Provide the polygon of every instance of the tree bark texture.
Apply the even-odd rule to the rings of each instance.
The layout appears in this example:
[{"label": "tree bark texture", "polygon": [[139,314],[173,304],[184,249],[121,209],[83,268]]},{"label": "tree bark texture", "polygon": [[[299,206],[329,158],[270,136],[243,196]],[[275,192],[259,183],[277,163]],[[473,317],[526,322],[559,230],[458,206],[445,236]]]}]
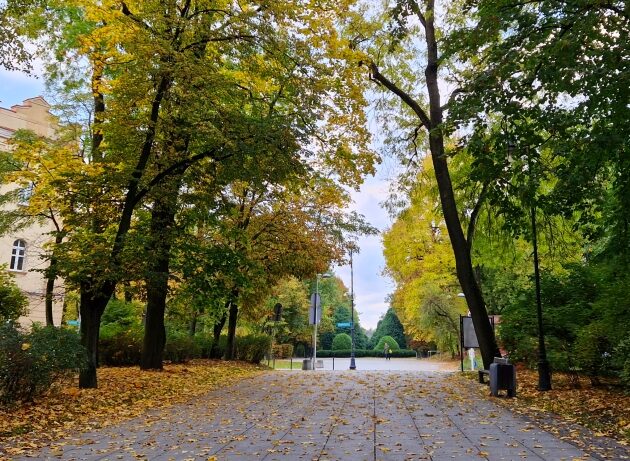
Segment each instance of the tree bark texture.
[{"label": "tree bark texture", "polygon": [[87,281],[83,281],[80,286],[80,308],[81,322],[80,326],[81,334],[81,342],[87,353],[87,363],[85,368],[80,372],[79,383],[79,388],[97,388],[97,383],[98,351],[99,333],[101,318],[107,304],[115,288],[115,284],[107,281],[103,286],[95,287]]},{"label": "tree bark texture", "polygon": [[225,360],[234,360],[236,355],[236,339],[235,341],[238,312],[237,298],[238,294],[233,294],[233,298],[230,303],[228,322],[228,327],[227,342],[225,354]]},{"label": "tree bark texture", "polygon": [[147,291],[147,301],[143,347],[140,367],[145,370],[150,369],[161,370],[163,366],[163,354],[166,341],[166,333],[164,320],[168,287],[170,261],[173,229],[175,225],[175,219],[178,190],[180,181],[173,181],[171,187],[160,188],[160,194],[154,201],[151,217],[148,268],[145,280]]},{"label": "tree bark texture", "polygon": [[55,250],[59,244],[61,244],[63,240],[63,235],[58,231],[55,238],[55,247],[53,247],[53,251],[48,269],[46,275],[47,278],[45,292],[45,306],[46,326],[54,326],[53,312],[54,298],[54,291],[55,281],[57,277],[57,271],[58,259],[55,254]]},{"label": "tree bark texture", "polygon": [[211,358],[220,358],[221,353],[219,348],[220,336],[224,326],[227,320],[227,314],[229,307],[230,302],[226,302],[226,309],[220,319],[214,324],[213,329],[213,340],[211,352]]}]

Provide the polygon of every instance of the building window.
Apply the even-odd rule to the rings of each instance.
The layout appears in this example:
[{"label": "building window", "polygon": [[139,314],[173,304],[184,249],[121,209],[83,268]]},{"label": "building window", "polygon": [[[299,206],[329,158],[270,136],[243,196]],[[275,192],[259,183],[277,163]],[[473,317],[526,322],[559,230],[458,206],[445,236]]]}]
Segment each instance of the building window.
[{"label": "building window", "polygon": [[14,241],[12,251],[10,266],[10,270],[17,271],[23,271],[24,267],[26,244],[24,240],[19,239]]}]

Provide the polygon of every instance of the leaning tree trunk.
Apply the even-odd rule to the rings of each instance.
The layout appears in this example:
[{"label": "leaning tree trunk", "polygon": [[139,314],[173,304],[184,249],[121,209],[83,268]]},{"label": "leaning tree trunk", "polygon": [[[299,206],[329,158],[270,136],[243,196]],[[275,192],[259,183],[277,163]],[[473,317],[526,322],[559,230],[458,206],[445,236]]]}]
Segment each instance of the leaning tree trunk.
[{"label": "leaning tree trunk", "polygon": [[147,289],[147,302],[144,338],[140,367],[146,370],[150,369],[161,370],[163,366],[163,354],[166,341],[166,333],[164,320],[168,288],[170,257],[170,252],[172,244],[172,236],[175,219],[178,181],[175,181],[174,187],[163,188],[160,195],[154,202],[153,211],[151,215],[148,272],[145,281]]},{"label": "leaning tree trunk", "polygon": [[54,326],[53,312],[54,298],[54,287],[57,274],[58,258],[56,255],[56,250],[63,240],[63,236],[61,232],[57,232],[55,239],[55,245],[53,248],[49,266],[46,272],[47,279],[45,291],[45,306],[46,326]]},{"label": "leaning tree trunk", "polygon": [[408,93],[380,73],[378,66],[374,63],[370,64],[371,77],[401,99],[401,101],[412,109],[417,116],[421,124],[429,132],[429,144],[444,217],[455,259],[458,279],[467,301],[478,340],[484,365],[487,369],[499,352],[493,330],[490,324],[482,294],[474,275],[470,253],[470,249],[462,228],[453,191],[444,145],[443,114],[438,82],[439,72],[439,59],[436,33],[434,21],[435,17],[434,0],[427,0],[427,10],[423,13],[416,2],[410,2],[411,9],[417,16],[425,31],[426,52],[427,64],[425,70],[426,87],[429,98],[429,113],[425,112],[424,108]]},{"label": "leaning tree trunk", "polygon": [[80,289],[81,342],[87,353],[87,365],[80,371],[79,382],[79,388],[97,388],[97,379],[96,370],[98,366],[98,351],[99,333],[101,318],[107,304],[115,288],[115,284],[111,282],[105,282],[101,287],[95,287],[88,282],[81,282]]},{"label": "leaning tree trunk", "polygon": [[438,72],[439,66],[437,41],[434,23],[434,0],[429,0],[425,26],[425,34],[427,49],[427,65],[425,70],[426,84],[429,96],[429,116],[430,120],[429,141],[432,159],[440,196],[443,213],[455,257],[457,276],[467,301],[478,340],[485,369],[488,369],[494,358],[499,352],[479,285],[476,280],[470,254],[470,249],[465,237],[459,217],[446,157],[444,146],[444,135],[442,130],[443,114],[438,82]]}]

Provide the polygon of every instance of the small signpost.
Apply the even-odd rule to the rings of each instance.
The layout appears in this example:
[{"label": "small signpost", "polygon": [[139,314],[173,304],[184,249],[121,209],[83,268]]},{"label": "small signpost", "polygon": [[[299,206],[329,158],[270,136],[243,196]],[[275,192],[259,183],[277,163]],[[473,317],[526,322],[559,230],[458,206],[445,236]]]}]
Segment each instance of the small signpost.
[{"label": "small signpost", "polygon": [[309,325],[315,325],[321,323],[321,316],[322,318],[321,309],[321,298],[318,292],[311,295],[311,304],[309,310]]},{"label": "small signpost", "polygon": [[336,326],[339,328],[351,328],[352,324],[351,322],[341,322],[336,324]]}]

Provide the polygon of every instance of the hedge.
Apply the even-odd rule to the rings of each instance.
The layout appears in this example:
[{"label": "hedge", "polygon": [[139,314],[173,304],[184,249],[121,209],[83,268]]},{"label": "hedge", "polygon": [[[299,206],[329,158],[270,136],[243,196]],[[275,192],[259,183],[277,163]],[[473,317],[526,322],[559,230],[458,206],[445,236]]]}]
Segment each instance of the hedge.
[{"label": "hedge", "polygon": [[48,390],[53,382],[61,378],[72,375],[87,364],[87,356],[77,333],[66,328],[43,327],[36,325],[29,331],[22,329],[12,322],[7,324],[0,324],[0,404],[10,404],[21,401],[29,401]]},{"label": "hedge", "polygon": [[[351,356],[351,350],[338,350],[334,351],[330,350],[317,350],[317,358],[330,358],[334,357],[339,358],[347,358]],[[360,349],[355,351],[355,357],[384,357],[383,351],[368,350]],[[391,353],[391,357],[400,358],[417,357],[415,350],[401,349]]]}]

